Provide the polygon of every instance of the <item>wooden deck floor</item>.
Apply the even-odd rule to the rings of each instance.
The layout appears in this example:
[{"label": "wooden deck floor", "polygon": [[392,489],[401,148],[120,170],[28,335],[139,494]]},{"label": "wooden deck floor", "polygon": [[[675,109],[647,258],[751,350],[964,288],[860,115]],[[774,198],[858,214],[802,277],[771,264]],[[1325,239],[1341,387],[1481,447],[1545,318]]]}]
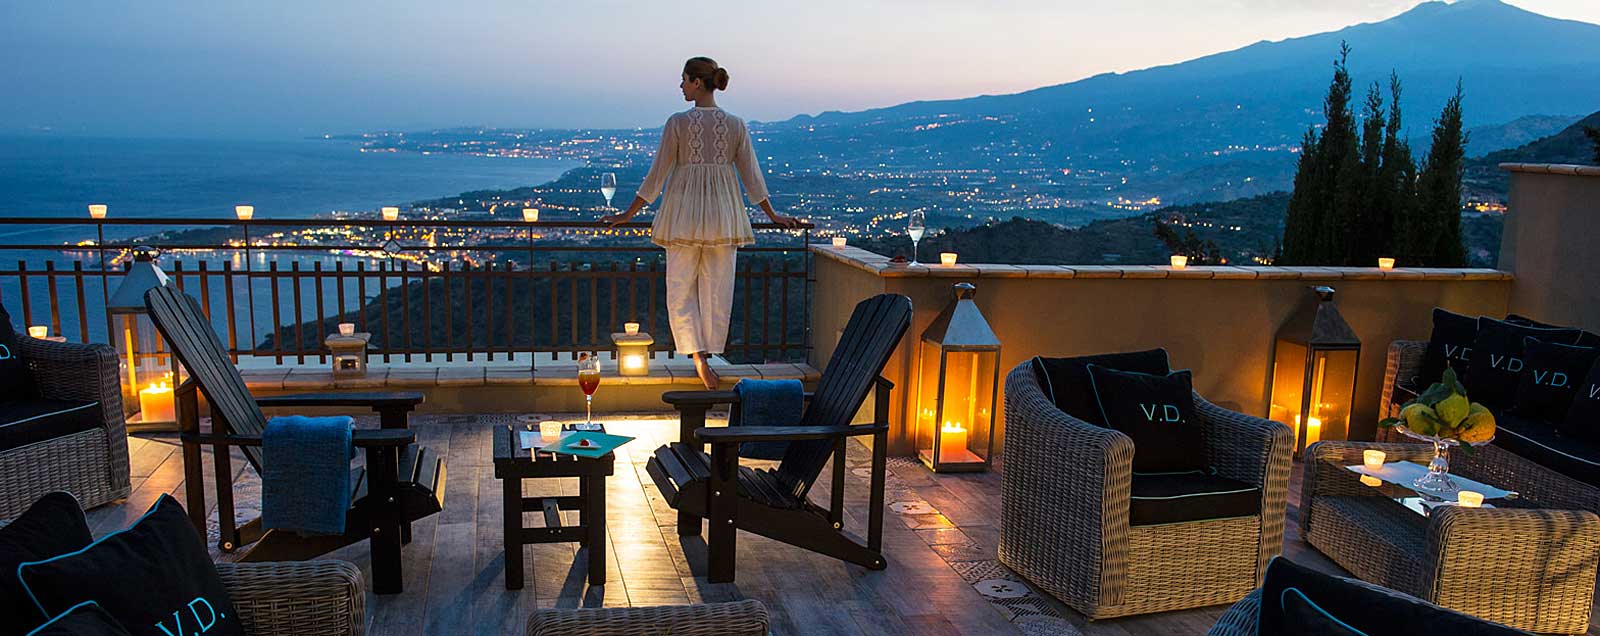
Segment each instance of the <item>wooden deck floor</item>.
[{"label": "wooden deck floor", "polygon": [[[404,548],[405,593],[391,596],[368,596],[369,633],[379,636],[433,634],[522,634],[528,616],[534,608],[674,604],[745,598],[759,599],[771,610],[773,634],[791,634],[1082,634],[1113,636],[1204,634],[1226,608],[1218,607],[1090,623],[1053,599],[1023,588],[1023,597],[994,601],[979,592],[1015,577],[994,560],[998,536],[1000,472],[935,476],[913,460],[892,458],[884,541],[889,569],[875,573],[746,533],[740,533],[736,584],[709,584],[704,577],[704,544],[697,538],[679,539],[674,517],[643,470],[652,449],[676,436],[676,422],[659,416],[607,417],[609,431],[639,438],[619,451],[616,475],[607,481],[608,584],[595,588],[584,585],[585,557],[571,544],[530,545],[524,590],[504,590],[501,483],[493,477],[489,429],[512,422],[513,416],[436,415],[412,418],[420,441],[447,456],[448,472],[444,512],[415,524],[413,542]],[[183,499],[181,458],[173,435],[140,435],[130,439],[134,492],[126,502],[90,511],[90,523],[97,536],[127,526],[165,492]],[[847,527],[861,536],[865,528],[867,448],[852,447],[847,474]],[[1300,540],[1297,525],[1298,469],[1292,482],[1286,554],[1296,561],[1333,572],[1343,572]],[[241,459],[236,461],[240,520],[253,518],[259,508],[259,482]],[[526,486],[526,495],[576,494],[576,480],[546,480]],[[369,569],[364,543],[330,554]],[[825,483],[812,496],[826,502]],[[528,525],[543,523],[529,513]]]}]

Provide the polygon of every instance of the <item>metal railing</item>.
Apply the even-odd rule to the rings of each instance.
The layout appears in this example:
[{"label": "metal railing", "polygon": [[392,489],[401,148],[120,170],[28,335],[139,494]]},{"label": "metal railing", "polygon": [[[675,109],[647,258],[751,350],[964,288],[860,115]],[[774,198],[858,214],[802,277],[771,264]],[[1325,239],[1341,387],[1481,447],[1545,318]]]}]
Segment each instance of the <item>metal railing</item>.
[{"label": "metal railing", "polygon": [[[41,225],[78,243],[0,241],[0,255],[20,255],[12,267],[0,264],[0,297],[17,323],[49,326],[52,333],[79,340],[107,342],[113,327],[105,308],[133,248],[148,245],[164,252],[158,263],[179,288],[200,300],[231,354],[285,361],[327,360],[323,339],[345,321],[372,335],[370,351],[373,361],[432,361],[441,356],[508,361],[520,353],[563,354],[610,349],[610,334],[631,321],[656,337],[655,351],[673,350],[665,312],[665,275],[661,249],[647,243],[648,223],[628,223],[614,228],[597,222],[555,221],[304,219],[265,220],[149,218],[110,219],[0,218],[0,229]],[[760,243],[741,249],[727,352],[729,359],[750,362],[800,360],[808,353],[812,268],[809,225],[790,232],[771,224],[756,224]]]}]

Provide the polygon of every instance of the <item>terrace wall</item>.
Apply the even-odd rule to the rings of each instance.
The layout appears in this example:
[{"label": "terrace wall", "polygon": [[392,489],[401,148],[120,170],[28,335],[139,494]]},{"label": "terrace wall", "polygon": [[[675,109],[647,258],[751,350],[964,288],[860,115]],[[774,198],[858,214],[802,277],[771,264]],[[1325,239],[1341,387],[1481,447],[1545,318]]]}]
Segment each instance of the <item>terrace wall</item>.
[{"label": "terrace wall", "polygon": [[1529,164],[1501,164],[1511,175],[1509,211],[1503,232],[1499,268],[1516,274],[1509,307],[1515,312],[1550,322],[1600,330],[1600,272],[1595,269],[1597,243],[1600,239],[1600,166]]},{"label": "terrace wall", "polygon": [[[1001,373],[1034,355],[1059,356],[1166,347],[1176,368],[1193,369],[1196,389],[1212,400],[1249,414],[1267,414],[1274,333],[1296,308],[1313,301],[1308,285],[1335,286],[1340,310],[1362,341],[1352,436],[1370,439],[1374,432],[1387,346],[1396,339],[1427,339],[1431,328],[1430,311],[1435,306],[1466,314],[1503,315],[1511,302],[1513,283],[1510,273],[1488,269],[1445,270],[1352,268],[1194,267],[1179,271],[1164,267],[961,265],[948,268],[891,266],[885,257],[856,248],[817,247],[812,366],[823,369],[854,303],[875,293],[907,294],[916,307],[913,325],[886,372],[901,390],[895,391],[891,453],[910,454],[912,443],[905,423],[912,389],[908,370],[915,370],[918,337],[949,299],[951,284],[965,280],[978,286],[976,301],[1002,341]],[[997,435],[996,450],[1002,447],[1003,427]]]}]

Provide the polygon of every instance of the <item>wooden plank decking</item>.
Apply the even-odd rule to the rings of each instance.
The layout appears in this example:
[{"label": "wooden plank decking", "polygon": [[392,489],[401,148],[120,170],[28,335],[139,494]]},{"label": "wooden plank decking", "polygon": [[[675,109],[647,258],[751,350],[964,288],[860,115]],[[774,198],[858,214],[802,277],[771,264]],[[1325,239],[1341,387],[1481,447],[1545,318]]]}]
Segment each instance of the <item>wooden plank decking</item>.
[{"label": "wooden plank decking", "polygon": [[[368,596],[369,633],[377,636],[435,634],[522,634],[528,616],[536,607],[659,605],[756,597],[770,608],[774,634],[855,634],[978,635],[1023,633],[1122,636],[1204,634],[1226,608],[1217,607],[1089,623],[1064,605],[1037,593],[996,603],[979,594],[975,582],[1012,577],[997,564],[1000,472],[934,476],[914,461],[892,459],[884,542],[890,567],[875,573],[741,532],[736,584],[709,584],[704,577],[705,547],[700,538],[680,539],[675,532],[675,513],[660,499],[643,468],[652,450],[676,435],[676,422],[659,417],[607,417],[609,431],[640,438],[620,449],[616,474],[607,481],[608,585],[590,588],[584,584],[585,559],[573,544],[529,545],[526,586],[517,592],[504,590],[501,483],[493,477],[489,430],[515,420],[509,415],[421,415],[411,421],[420,441],[447,456],[449,471],[443,512],[413,525],[413,541],[403,549],[406,592],[392,596]],[[165,492],[183,499],[181,456],[173,436],[154,434],[130,438],[134,492],[125,502],[90,511],[90,524],[97,536],[127,526]],[[848,528],[861,535],[865,525],[867,448],[857,444],[851,449],[846,491]],[[1341,570],[1301,541],[1296,523],[1299,470],[1291,482],[1286,552],[1293,559],[1334,573]],[[240,520],[254,517],[259,507],[259,483],[241,457],[235,461]],[[576,479],[553,483],[528,483],[527,495],[576,494]],[[369,569],[365,543],[330,554]],[[812,497],[826,502],[826,478]],[[528,525],[544,523],[529,512]]]}]

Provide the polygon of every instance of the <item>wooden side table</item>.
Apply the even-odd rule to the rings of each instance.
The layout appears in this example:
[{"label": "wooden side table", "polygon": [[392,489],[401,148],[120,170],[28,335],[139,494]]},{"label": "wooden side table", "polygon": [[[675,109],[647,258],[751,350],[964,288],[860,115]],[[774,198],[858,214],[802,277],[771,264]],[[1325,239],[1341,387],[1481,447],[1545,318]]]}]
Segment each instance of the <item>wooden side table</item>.
[{"label": "wooden side table", "polygon": [[[493,447],[495,477],[502,480],[504,501],[505,585],[508,590],[522,589],[524,583],[523,546],[536,543],[578,542],[588,555],[588,581],[590,585],[604,585],[606,578],[605,478],[614,472],[614,452],[595,459],[521,449],[517,438],[519,432],[530,428],[509,425],[494,430]],[[578,477],[580,486],[578,496],[523,497],[522,480],[548,477]],[[522,525],[523,511],[543,511],[545,527],[527,528]],[[562,526],[559,510],[579,510],[579,523],[575,526]]]}]

